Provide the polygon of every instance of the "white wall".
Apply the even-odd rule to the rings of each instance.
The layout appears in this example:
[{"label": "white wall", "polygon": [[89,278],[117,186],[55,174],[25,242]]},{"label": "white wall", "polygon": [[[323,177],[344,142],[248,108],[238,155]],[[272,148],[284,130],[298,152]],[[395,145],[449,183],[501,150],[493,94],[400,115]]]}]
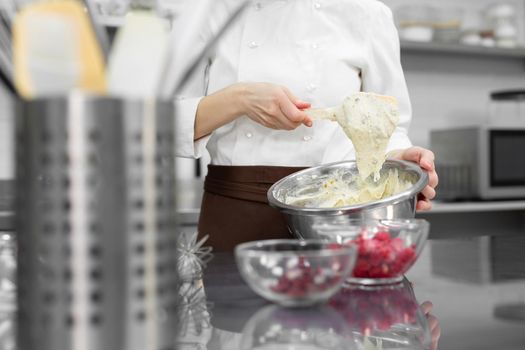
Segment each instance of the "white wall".
[{"label": "white wall", "polygon": [[[486,117],[489,91],[507,88],[525,88],[525,60],[513,59],[503,59],[473,56],[463,56],[428,54],[408,54],[403,56],[403,63],[414,109],[414,119],[409,133],[414,144],[428,146],[428,134],[430,129],[456,125],[463,125],[481,122]],[[11,131],[12,123],[9,103],[5,93],[0,90],[0,179],[10,179],[14,176],[12,137]],[[410,2],[452,5],[472,9],[481,9],[494,0],[383,0],[394,9],[401,4]],[[177,161],[180,169],[177,175],[181,178],[189,178],[193,176],[193,160],[181,160]],[[507,0],[516,4],[520,10],[520,25],[522,35],[525,34],[523,22],[525,18],[524,0]]]},{"label": "white wall", "polygon": [[[414,110],[412,126],[409,133],[413,143],[424,146],[428,146],[430,129],[458,125],[471,125],[485,121],[487,117],[489,101],[489,91],[512,88],[525,88],[525,59],[515,59],[478,56],[468,56],[430,53],[426,54],[416,53],[406,53],[401,57]],[[417,3],[428,3],[441,6],[441,4],[459,6],[463,7],[467,10],[481,9],[494,0],[416,0]],[[524,35],[523,24],[525,17],[524,0],[507,0],[516,4],[519,9],[519,27]],[[414,3],[414,0],[383,0],[395,11],[396,6],[407,2]]]},{"label": "white wall", "polygon": [[413,120],[409,134],[413,143],[428,147],[428,134],[430,129],[458,125],[470,125],[482,123],[488,119],[489,91],[513,88],[525,88],[525,59],[511,59],[470,56],[463,56],[428,54],[407,54],[403,59],[403,64],[413,106]]},{"label": "white wall", "polygon": [[440,8],[458,8],[464,11],[464,22],[470,22],[472,13],[482,11],[491,5],[498,4],[503,4],[507,3],[515,6],[517,15],[517,21],[519,36],[522,42],[525,40],[525,0],[380,0],[390,7],[395,14],[397,8],[403,5],[415,4],[422,5],[429,5],[439,9]]}]

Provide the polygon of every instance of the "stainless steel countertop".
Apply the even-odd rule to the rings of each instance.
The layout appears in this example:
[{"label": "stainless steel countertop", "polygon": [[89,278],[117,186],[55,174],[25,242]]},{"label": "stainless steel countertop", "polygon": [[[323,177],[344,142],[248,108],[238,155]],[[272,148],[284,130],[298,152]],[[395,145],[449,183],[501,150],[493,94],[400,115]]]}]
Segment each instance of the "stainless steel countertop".
[{"label": "stainless steel countertop", "polygon": [[[333,336],[342,335],[345,329],[350,335],[352,331],[360,332],[363,325],[359,323],[378,324],[386,317],[396,318],[402,315],[414,315],[419,305],[408,280],[395,287],[389,286],[378,289],[367,291],[354,287],[349,287],[333,298],[325,305],[294,309],[280,307],[272,304],[259,297],[245,284],[238,271],[233,255],[229,253],[217,253],[204,272],[203,282],[207,305],[210,305],[210,317],[209,322],[214,329],[215,334],[227,333],[237,339],[259,341],[259,336],[270,336],[271,330],[266,334],[255,334],[268,326],[277,333],[282,332],[283,336],[273,338],[278,342],[284,342],[278,347],[270,338],[267,345],[260,348],[269,349],[287,349],[318,348],[313,346],[308,347],[308,342],[296,337],[284,338],[295,332],[294,327],[306,333],[327,330],[325,341],[330,342],[328,329],[332,328]],[[205,338],[209,335],[204,332],[199,336],[190,338],[204,345],[204,349],[237,350],[250,347],[239,346],[238,341],[210,340]],[[357,316],[354,312],[362,306],[364,307]],[[315,342],[313,335],[303,336]],[[427,327],[426,321],[421,320],[421,327]],[[349,350],[358,349],[350,345]],[[345,343],[352,341],[345,338]],[[190,318],[185,322],[192,322]],[[180,341],[185,342],[185,337]],[[378,307],[383,309],[379,312]]]},{"label": "stainless steel countertop", "polygon": [[[524,322],[523,318],[525,307],[525,257],[513,247],[523,247],[525,240],[521,237],[483,237],[466,240],[452,239],[429,241],[422,254],[407,276],[411,283],[405,287],[414,291],[417,303],[431,301],[434,305],[432,313],[441,327],[441,336],[438,349],[485,350],[499,349],[512,350],[523,350],[525,343]],[[270,343],[265,349],[273,349],[271,342],[277,339],[286,342],[293,338],[276,338],[279,333],[286,335],[287,326],[300,330],[312,324],[312,319],[304,316],[311,308],[301,310],[285,309],[273,306],[253,293],[240,277],[232,253],[217,253],[204,270],[204,291],[194,309],[202,314],[183,315],[185,323],[200,322],[203,327],[199,332],[190,326],[180,340],[186,346],[193,348],[223,350],[238,350],[248,348],[244,342],[259,339],[254,333],[263,330],[271,331],[257,336],[267,336]],[[381,325],[379,315],[389,315],[400,306],[395,301],[386,299],[370,312],[366,308],[352,309],[343,299],[335,311],[347,321],[352,329],[356,330],[356,322],[362,321],[377,325]],[[364,294],[356,294],[347,301],[349,305],[361,302],[366,305],[372,301]],[[320,312],[314,316],[319,325],[330,325],[330,318]],[[475,276],[487,272],[487,266],[494,271],[500,270],[501,276],[492,275],[475,281]],[[492,246],[493,256],[484,256],[477,254],[485,250],[488,245]],[[304,338],[312,339],[311,333],[304,332]],[[269,329],[271,324],[276,324],[280,327]],[[300,345],[293,348],[301,349]]]}]

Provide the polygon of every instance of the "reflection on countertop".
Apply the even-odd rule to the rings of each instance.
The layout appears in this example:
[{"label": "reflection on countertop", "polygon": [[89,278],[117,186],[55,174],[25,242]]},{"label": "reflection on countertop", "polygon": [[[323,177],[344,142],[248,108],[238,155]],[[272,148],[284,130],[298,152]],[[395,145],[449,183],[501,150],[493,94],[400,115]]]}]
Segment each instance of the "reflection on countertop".
[{"label": "reflection on countertop", "polygon": [[[518,315],[525,305],[525,255],[516,255],[512,251],[525,250],[525,240],[521,237],[484,237],[477,237],[430,240],[417,263],[409,272],[407,277],[413,284],[418,298],[430,300],[434,303],[434,310],[441,323],[442,335],[440,342],[440,349],[483,350],[501,349],[510,350],[525,350],[525,318],[519,319],[510,317]],[[500,314],[502,306],[511,307],[504,310],[505,315]],[[513,257],[507,260],[505,256]],[[499,241],[494,244],[490,241]]]},{"label": "reflection on countertop", "polygon": [[[392,349],[431,349],[431,333],[427,319],[416,300],[410,283],[406,280],[401,284],[379,288],[366,288],[355,286],[346,286],[325,305],[305,308],[286,308],[269,304],[252,292],[239,276],[232,254],[219,252],[205,271],[203,282],[206,302],[210,309],[205,313],[201,312],[205,301],[201,299],[199,317],[188,317],[183,321],[178,345],[181,349],[190,348],[226,350],[249,349]],[[195,290],[199,291],[200,283],[195,283]]]},{"label": "reflection on countertop", "polygon": [[[205,270],[202,297],[206,304],[206,313],[201,311],[199,335],[187,330],[196,328],[186,327],[186,332],[180,339],[183,349],[289,349],[285,345],[293,341],[300,344],[296,349],[377,349],[377,342],[372,343],[375,347],[364,347],[364,341],[375,341],[373,335],[404,336],[408,333],[420,335],[410,340],[425,338],[435,332],[422,322],[421,313],[414,320],[414,312],[419,313],[419,304],[430,300],[434,305],[432,313],[439,321],[438,326],[441,330],[439,350],[491,350],[495,349],[516,350],[525,350],[525,338],[523,312],[525,305],[525,256],[512,255],[514,259],[494,262],[492,254],[472,254],[467,251],[485,251],[488,236],[430,241],[416,264],[407,275],[407,280],[401,289],[392,288],[375,291],[343,290],[326,305],[316,309],[286,309],[270,304],[256,295],[241,279],[232,256],[224,253],[217,254]],[[502,237],[504,243],[497,243],[500,255],[505,256],[505,249],[525,250],[524,239]],[[428,340],[423,340],[419,345],[409,341],[395,349],[435,349],[429,346]],[[487,271],[504,268],[513,265],[505,274],[487,278]],[[386,343],[382,342],[383,349],[390,349]],[[485,278],[472,278],[468,273],[478,276]],[[408,328],[406,324],[412,324],[415,328]],[[448,251],[449,255],[445,256],[442,251]]]},{"label": "reflection on countertop", "polygon": [[[254,349],[279,349],[274,343],[287,344],[292,341],[311,344],[296,349],[344,349],[370,341],[377,341],[377,335],[403,337],[413,346],[395,346],[396,349],[419,349],[416,339],[423,339],[420,345],[428,344],[428,332],[433,335],[430,324],[426,325],[418,307],[419,302],[430,300],[434,305],[432,313],[437,317],[442,333],[439,343],[439,350],[491,350],[495,349],[521,350],[525,348],[524,316],[525,300],[525,270],[509,269],[504,279],[468,279],[461,273],[450,273],[465,264],[472,274],[483,276],[482,272],[493,269],[489,254],[473,259],[473,255],[462,252],[466,247],[470,250],[477,250],[484,245],[481,238],[430,241],[417,262],[406,277],[410,282],[398,287],[370,291],[357,289],[345,289],[323,307],[298,310],[281,308],[270,304],[257,296],[241,279],[231,253],[217,253],[204,270],[204,279],[192,278],[181,286],[179,293],[181,322],[177,328],[179,349],[221,350]],[[1,294],[2,307],[0,311],[0,323],[12,324],[13,293],[10,288],[6,294]],[[501,249],[525,250],[523,240],[507,239]],[[8,328],[5,334],[0,331],[0,345],[8,344],[12,338],[12,329]],[[448,264],[443,263],[442,249],[450,252]],[[517,261],[502,261],[504,267]],[[13,266],[4,262],[1,266],[6,267]],[[523,264],[525,255],[518,259]],[[7,253],[14,251],[8,248]]]}]

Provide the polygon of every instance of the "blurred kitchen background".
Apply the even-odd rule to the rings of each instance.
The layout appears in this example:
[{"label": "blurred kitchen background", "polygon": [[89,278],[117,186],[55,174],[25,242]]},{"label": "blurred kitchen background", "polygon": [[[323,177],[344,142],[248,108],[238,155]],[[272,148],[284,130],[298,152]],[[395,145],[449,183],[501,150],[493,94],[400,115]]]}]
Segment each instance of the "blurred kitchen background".
[{"label": "blurred kitchen background", "polygon": [[[480,125],[490,120],[491,103],[490,92],[501,90],[523,89],[525,76],[524,62],[525,58],[525,0],[460,0],[383,0],[393,10],[401,39],[401,56],[413,106],[413,119],[409,135],[415,145],[430,147],[430,130],[451,127]],[[0,94],[0,148],[6,150],[0,158],[0,179],[12,179],[14,172],[13,162],[10,156],[13,143],[10,125],[12,117],[11,104],[3,90]],[[126,0],[101,0],[96,2],[101,13],[103,22],[112,30],[121,24],[128,5]],[[159,0],[159,8],[163,16],[176,20],[185,0]],[[179,159],[177,172],[179,179],[191,179],[197,174],[194,160]],[[200,175],[204,176],[208,158],[204,156],[200,163]],[[492,115],[492,118],[512,118],[525,116]],[[2,6],[9,8],[14,0],[2,0]],[[523,108],[517,112],[525,113]]]},{"label": "blurred kitchen background", "polygon": [[[383,0],[393,10],[401,39],[401,56],[413,108],[413,118],[409,135],[413,143],[425,147],[430,147],[430,130],[450,127],[480,125],[490,120],[491,101],[490,93],[494,91],[520,89],[524,89],[525,73],[524,65],[525,59],[525,1],[517,0],[506,1],[482,0]],[[186,178],[193,176],[192,161],[180,162],[179,177]],[[208,160],[205,156],[201,162],[203,171]],[[512,118],[512,116],[497,115],[492,118]],[[522,113],[521,117],[525,126],[525,118]]]},{"label": "blurred kitchen background", "polygon": [[[383,0],[393,11],[401,40],[401,56],[413,106],[413,118],[409,135],[415,145],[432,148],[431,131],[465,127],[503,127],[512,134],[510,145],[525,146],[525,91],[525,69],[525,0]],[[413,280],[419,298],[432,300],[443,330],[440,350],[525,349],[525,218],[525,148],[511,147],[510,159],[500,165],[507,173],[500,176],[502,180],[513,184],[513,192],[510,196],[499,195],[481,200],[476,193],[451,201],[437,201],[432,212],[419,215],[431,221],[431,239],[422,258],[408,277]],[[0,88],[0,191],[0,233],[13,231],[9,200],[14,176],[13,143],[13,105],[6,91]],[[196,229],[202,184],[208,157],[199,160],[177,159],[176,166],[177,177],[183,185],[179,186],[178,201],[182,229],[190,232]],[[127,0],[98,0],[97,5],[102,19],[110,32],[118,28],[127,9]],[[159,0],[160,8],[164,16],[176,21],[184,0]],[[490,150],[472,141],[479,153],[472,153],[470,157],[489,157]],[[461,152],[463,145],[449,141],[449,152]],[[9,8],[13,0],[0,0],[0,7]],[[487,171],[498,164],[494,161],[482,170]],[[507,168],[513,160],[516,167]]]}]

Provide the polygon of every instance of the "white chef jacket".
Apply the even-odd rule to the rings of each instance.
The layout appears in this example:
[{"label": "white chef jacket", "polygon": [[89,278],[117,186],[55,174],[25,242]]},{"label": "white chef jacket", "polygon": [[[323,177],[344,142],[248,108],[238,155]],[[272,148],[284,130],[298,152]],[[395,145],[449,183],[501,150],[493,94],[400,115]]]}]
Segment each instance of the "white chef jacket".
[{"label": "white chef jacket", "polygon": [[[343,160],[355,159],[354,147],[337,123],[329,121],[314,121],[312,128],[301,126],[292,131],[273,130],[265,127],[244,116],[218,129],[208,136],[194,141],[194,125],[197,106],[203,95],[212,93],[236,82],[268,82],[284,86],[301,99],[311,103],[313,107],[328,107],[340,104],[346,96],[359,91],[365,91],[394,96],[399,100],[400,122],[391,139],[387,150],[407,148],[411,146],[407,133],[411,117],[411,108],[406,84],[400,61],[400,49],[399,40],[390,9],[377,0],[256,0],[222,39],[201,75],[196,76],[176,102],[176,154],[183,157],[199,157],[206,146],[214,165],[311,166]],[[195,37],[195,47],[182,49],[191,57],[190,50],[197,51],[222,24],[227,14],[232,12],[239,4],[234,0],[217,0],[208,22]]]}]

